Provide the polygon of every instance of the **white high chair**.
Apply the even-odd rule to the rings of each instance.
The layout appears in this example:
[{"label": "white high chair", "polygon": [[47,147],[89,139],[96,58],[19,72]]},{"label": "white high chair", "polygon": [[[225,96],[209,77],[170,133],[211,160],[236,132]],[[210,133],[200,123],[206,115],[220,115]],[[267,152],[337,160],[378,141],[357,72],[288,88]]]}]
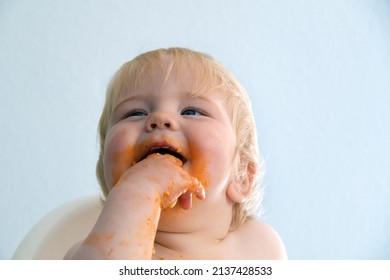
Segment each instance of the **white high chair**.
[{"label": "white high chair", "polygon": [[86,237],[95,223],[102,209],[102,203],[99,195],[93,195],[80,198],[69,202],[53,210],[43,217],[26,235],[19,245],[12,258],[12,259],[37,260],[48,260],[63,259],[66,253],[72,245]]}]

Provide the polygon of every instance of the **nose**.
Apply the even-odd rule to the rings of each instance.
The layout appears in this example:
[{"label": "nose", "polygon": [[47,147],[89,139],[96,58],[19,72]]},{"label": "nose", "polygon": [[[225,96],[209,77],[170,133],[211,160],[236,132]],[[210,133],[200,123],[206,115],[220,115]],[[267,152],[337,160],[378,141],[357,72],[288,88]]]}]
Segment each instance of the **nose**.
[{"label": "nose", "polygon": [[150,116],[146,122],[146,126],[145,128],[148,132],[152,131],[156,129],[165,129],[176,130],[178,125],[177,126],[177,122],[172,115],[166,112],[154,112],[154,113],[150,115]]}]

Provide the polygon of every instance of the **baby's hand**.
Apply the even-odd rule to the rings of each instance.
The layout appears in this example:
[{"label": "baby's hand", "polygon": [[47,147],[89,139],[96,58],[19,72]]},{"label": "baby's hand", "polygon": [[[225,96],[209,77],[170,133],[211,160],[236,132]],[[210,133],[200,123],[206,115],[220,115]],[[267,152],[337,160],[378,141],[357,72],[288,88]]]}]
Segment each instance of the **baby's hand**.
[{"label": "baby's hand", "polygon": [[161,213],[161,209],[167,208],[178,199],[183,210],[191,208],[192,193],[199,199],[205,199],[205,190],[198,180],[186,172],[182,167],[183,163],[171,155],[152,154],[125,171],[117,183],[110,191],[100,216],[92,230],[85,240],[75,249],[69,253],[69,258],[78,259],[151,259],[153,254],[153,247]]},{"label": "baby's hand", "polygon": [[205,199],[205,190],[201,183],[194,177],[184,170],[182,161],[168,154],[164,155],[156,153],[150,155],[145,159],[139,162],[130,168],[123,174],[114,188],[128,188],[135,193],[142,193],[148,195],[152,195],[151,199],[157,200],[160,205],[161,209],[169,208],[173,208],[178,200],[182,209],[190,209],[192,206],[192,193],[200,200]]}]

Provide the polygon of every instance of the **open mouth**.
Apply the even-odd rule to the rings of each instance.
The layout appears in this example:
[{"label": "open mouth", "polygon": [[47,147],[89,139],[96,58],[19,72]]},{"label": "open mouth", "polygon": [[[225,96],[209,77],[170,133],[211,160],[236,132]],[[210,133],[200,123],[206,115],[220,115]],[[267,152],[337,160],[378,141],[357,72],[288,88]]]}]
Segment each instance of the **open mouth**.
[{"label": "open mouth", "polygon": [[148,157],[149,155],[157,153],[163,155],[169,154],[175,157],[184,163],[186,162],[186,158],[180,153],[180,151],[172,147],[168,146],[162,146],[158,145],[154,146],[154,145],[147,148],[142,158],[140,159],[142,160]]}]

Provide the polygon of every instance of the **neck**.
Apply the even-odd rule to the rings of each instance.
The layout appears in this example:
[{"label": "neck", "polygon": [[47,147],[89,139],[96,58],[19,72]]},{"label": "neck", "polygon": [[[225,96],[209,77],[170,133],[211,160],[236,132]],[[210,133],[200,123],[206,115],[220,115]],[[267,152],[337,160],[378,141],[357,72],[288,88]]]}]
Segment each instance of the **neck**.
[{"label": "neck", "polygon": [[228,234],[229,228],[219,228],[217,229],[211,229],[182,233],[161,231],[157,231],[155,241],[155,252],[156,250],[155,258],[174,259],[216,259],[216,252],[220,254],[225,242],[225,238]]},{"label": "neck", "polygon": [[228,235],[231,230],[232,214],[232,203],[229,201],[223,201],[218,204],[213,203],[208,204],[203,202],[201,207],[199,207],[196,200],[191,210],[183,210],[178,207],[164,211],[161,214],[158,227],[155,238],[155,259],[163,258],[164,259],[218,259],[222,258]]},{"label": "neck", "polygon": [[[180,216],[175,216],[170,224],[166,219],[160,224],[156,233],[155,242],[155,249],[156,253],[154,257],[157,259],[161,258],[168,259],[218,259],[223,258],[223,253],[226,246],[227,237],[231,229],[231,225],[232,215],[225,215],[232,211],[226,211],[224,215],[218,212],[219,216],[212,213],[206,218],[202,215]],[[185,213],[190,214],[187,210]]]}]

